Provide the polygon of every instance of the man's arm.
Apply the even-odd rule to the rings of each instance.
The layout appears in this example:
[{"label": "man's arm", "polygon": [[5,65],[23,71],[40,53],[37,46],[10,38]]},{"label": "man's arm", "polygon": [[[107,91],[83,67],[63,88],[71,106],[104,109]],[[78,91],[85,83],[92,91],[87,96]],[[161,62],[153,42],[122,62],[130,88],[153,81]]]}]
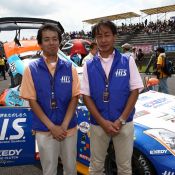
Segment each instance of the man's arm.
[{"label": "man's arm", "polygon": [[[126,104],[125,108],[122,113],[120,117],[118,117],[126,121],[127,120],[135,105],[137,101],[139,93],[139,90],[137,89],[133,90],[130,92],[130,95]],[[117,128],[121,128],[121,123],[119,119],[118,118],[115,122],[116,129]]]},{"label": "man's arm", "polygon": [[103,118],[103,117],[100,113],[96,107],[96,106],[90,96],[84,95],[83,96],[83,100],[89,111],[93,116],[97,122],[104,130],[107,134],[113,135],[117,133],[118,132],[117,129],[116,130],[113,126],[113,123]]},{"label": "man's arm", "polygon": [[63,129],[63,128],[59,126],[54,124],[45,114],[38,103],[36,102],[38,101],[34,100],[30,99],[29,102],[30,105],[33,111],[36,115],[43,123],[51,132],[54,138],[58,140],[62,140],[66,137],[66,133]]},{"label": "man's arm", "polygon": [[163,61],[164,59],[160,56],[159,55],[157,62],[157,69],[160,73],[162,71],[163,65]]},{"label": "man's arm", "polygon": [[66,131],[68,128],[70,122],[72,118],[75,111],[76,107],[78,103],[78,96],[74,96],[74,98],[73,96],[68,106],[65,117],[61,126],[62,126],[62,128]]}]

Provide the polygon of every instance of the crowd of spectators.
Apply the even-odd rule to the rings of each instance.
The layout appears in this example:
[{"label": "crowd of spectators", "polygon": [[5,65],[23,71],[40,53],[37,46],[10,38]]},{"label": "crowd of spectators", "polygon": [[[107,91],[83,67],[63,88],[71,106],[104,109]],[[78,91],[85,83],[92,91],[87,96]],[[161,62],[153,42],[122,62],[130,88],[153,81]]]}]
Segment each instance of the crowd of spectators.
[{"label": "crowd of spectators", "polygon": [[175,20],[167,20],[169,21],[163,20],[165,21],[159,21],[156,23],[151,22],[147,25],[145,26],[144,31],[144,32],[148,34],[155,33],[160,33],[158,32],[162,33],[166,32],[173,33],[175,32]]},{"label": "crowd of spectators", "polygon": [[79,31],[67,32],[65,32],[63,36],[65,40],[66,38],[66,40],[73,39],[87,39],[91,38],[91,31],[86,32],[83,30]]},{"label": "crowd of spectators", "polygon": [[[146,18],[145,21],[140,23],[132,24],[127,25],[127,24],[122,23],[122,25],[121,26],[117,26],[117,34],[120,35],[131,34],[141,32],[148,34],[157,33],[162,33],[166,32],[173,33],[175,32],[175,20],[166,20],[162,21],[158,20],[159,21],[155,22],[150,21],[149,24]],[[91,38],[91,32],[86,32],[82,30],[80,31],[66,32],[64,35],[65,40],[74,39],[78,38],[77,39],[81,38],[83,39],[87,39]]]},{"label": "crowd of spectators", "polygon": [[158,20],[157,22],[152,22],[151,20],[148,24],[147,21],[147,19],[145,19],[145,22],[135,24],[131,24],[127,25],[123,23],[122,22],[122,26],[117,26],[117,30],[118,34],[126,34],[130,33],[130,34],[139,32],[143,32],[148,34],[157,33],[161,33],[165,32],[174,33],[175,31],[175,20],[171,20],[165,21],[167,20],[162,21]]}]

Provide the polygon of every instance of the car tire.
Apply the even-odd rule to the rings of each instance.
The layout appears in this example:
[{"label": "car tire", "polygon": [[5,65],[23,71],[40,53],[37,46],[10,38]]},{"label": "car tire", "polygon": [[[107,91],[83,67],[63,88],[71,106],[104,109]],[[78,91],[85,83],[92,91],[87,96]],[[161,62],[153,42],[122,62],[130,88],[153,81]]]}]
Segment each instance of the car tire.
[{"label": "car tire", "polygon": [[146,158],[146,156],[136,149],[134,149],[132,159],[132,163],[133,175],[157,175],[157,174],[153,166],[150,161]]},{"label": "car tire", "polygon": [[[133,175],[155,175],[157,174],[154,169],[152,165],[148,159],[139,151],[135,149],[134,148],[132,159],[132,163]],[[117,168],[115,160],[115,156],[114,149],[112,144],[111,143],[108,149],[108,153],[105,160],[105,171],[106,175],[116,175],[117,173]]]}]

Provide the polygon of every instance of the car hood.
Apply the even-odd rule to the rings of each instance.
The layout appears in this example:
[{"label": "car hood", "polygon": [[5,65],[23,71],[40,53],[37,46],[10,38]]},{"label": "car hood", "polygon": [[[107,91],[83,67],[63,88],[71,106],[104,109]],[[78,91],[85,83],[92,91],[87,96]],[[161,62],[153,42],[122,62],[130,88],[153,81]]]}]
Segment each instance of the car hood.
[{"label": "car hood", "polygon": [[148,92],[140,94],[138,100],[136,104],[136,111],[134,119],[134,122],[145,126],[149,128],[162,128],[171,131],[175,133],[175,96],[157,92],[155,91],[148,91]]}]

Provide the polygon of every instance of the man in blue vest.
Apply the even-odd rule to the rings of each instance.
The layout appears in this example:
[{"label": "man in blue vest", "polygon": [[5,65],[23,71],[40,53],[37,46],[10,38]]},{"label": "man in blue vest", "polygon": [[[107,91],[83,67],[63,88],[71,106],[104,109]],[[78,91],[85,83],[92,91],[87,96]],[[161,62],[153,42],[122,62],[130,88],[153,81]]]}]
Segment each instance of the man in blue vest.
[{"label": "man in blue vest", "polygon": [[36,138],[39,150],[41,163],[43,171],[43,175],[57,175],[58,156],[60,156],[62,161],[64,172],[65,175],[77,175],[76,167],[76,163],[77,125],[77,121],[75,113],[74,114],[76,108],[78,99],[80,84],[76,70],[71,63],[62,60],[57,56],[58,51],[61,41],[61,31],[55,26],[50,24],[46,24],[41,27],[38,31],[37,40],[43,52],[41,57],[35,61],[31,62],[24,72],[21,88],[21,97],[28,100],[33,111],[33,129],[36,133]]},{"label": "man in blue vest", "polygon": [[90,175],[104,175],[104,163],[110,141],[112,139],[115,151],[116,161],[118,171],[118,175],[132,175],[131,160],[133,149],[133,135],[134,131],[133,122],[133,118],[135,111],[134,107],[138,97],[139,90],[143,88],[143,83],[134,60],[132,56],[128,57],[119,53],[114,47],[117,32],[115,24],[110,21],[101,21],[92,28],[92,35],[96,42],[99,50],[97,54],[90,60],[86,62],[83,68],[83,77],[81,91],[83,95],[84,102],[91,114],[90,141],[91,154],[89,171]]}]

